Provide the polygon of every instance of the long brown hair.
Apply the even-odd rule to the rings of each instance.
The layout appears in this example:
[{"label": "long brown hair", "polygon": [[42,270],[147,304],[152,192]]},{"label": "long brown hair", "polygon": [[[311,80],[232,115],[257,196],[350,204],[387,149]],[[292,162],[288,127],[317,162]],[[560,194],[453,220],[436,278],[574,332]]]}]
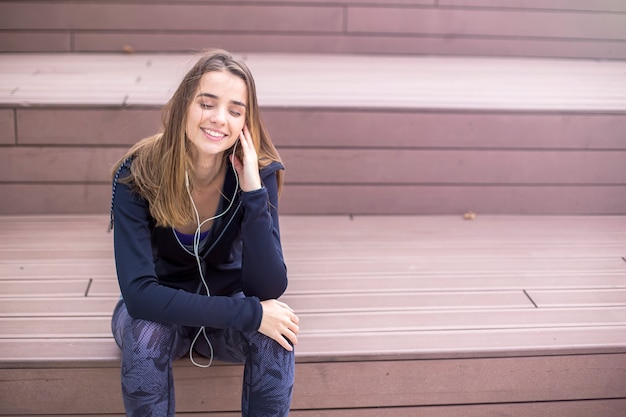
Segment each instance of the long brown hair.
[{"label": "long brown hair", "polygon": [[[247,100],[246,123],[250,132],[259,160],[259,169],[275,161],[282,161],[260,117],[255,83],[249,68],[241,61],[236,59],[226,50],[214,49],[204,53],[186,74],[175,92],[163,109],[162,118],[162,132],[139,141],[114,165],[113,178],[122,163],[129,157],[134,158],[131,168],[131,175],[121,180],[134,186],[135,191],[148,201],[151,214],[159,226],[183,226],[196,220],[185,187],[185,171],[193,167],[190,156],[191,145],[186,138],[185,130],[188,108],[199,87],[202,76],[208,72],[225,70],[239,77],[245,82],[247,89]],[[279,194],[282,189],[283,181],[283,173],[280,169],[277,173]],[[231,152],[224,152],[225,159]],[[242,151],[240,146],[237,151]]]}]

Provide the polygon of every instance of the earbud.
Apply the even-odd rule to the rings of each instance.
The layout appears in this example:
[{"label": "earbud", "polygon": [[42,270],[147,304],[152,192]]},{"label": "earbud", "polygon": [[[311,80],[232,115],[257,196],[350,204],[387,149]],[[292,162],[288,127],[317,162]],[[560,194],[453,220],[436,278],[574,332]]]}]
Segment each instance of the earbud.
[{"label": "earbud", "polygon": [[187,190],[189,190],[190,186],[188,172],[186,169],[185,174],[185,182]]}]

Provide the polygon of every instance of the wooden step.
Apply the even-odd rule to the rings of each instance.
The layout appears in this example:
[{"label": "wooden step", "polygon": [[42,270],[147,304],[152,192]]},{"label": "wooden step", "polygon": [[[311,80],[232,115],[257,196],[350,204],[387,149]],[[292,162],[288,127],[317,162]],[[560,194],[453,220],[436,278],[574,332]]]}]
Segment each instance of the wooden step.
[{"label": "wooden step", "polygon": [[[296,382],[292,415],[300,417],[406,416],[486,416],[502,413],[515,417],[542,416],[547,412],[570,417],[606,416],[621,417],[626,400],[626,263],[623,259],[626,225],[624,216],[479,216],[473,220],[444,216],[285,216],[281,218],[282,238],[291,281],[284,299],[300,314],[302,329],[296,352]],[[111,250],[111,236],[101,227],[107,216],[0,216],[0,343],[0,416],[50,415],[122,416],[119,386],[119,351],[110,334],[110,314],[119,296]],[[187,358],[175,363],[178,411],[182,416],[209,415],[228,417],[238,415],[242,367],[217,363],[207,370],[194,367]]]},{"label": "wooden step", "polygon": [[[612,215],[626,213],[625,171],[621,168],[626,152],[621,132],[626,131],[626,64],[622,61],[451,56],[402,56],[277,53],[240,53],[255,75],[262,115],[286,166],[286,186],[280,202],[281,212],[290,214],[417,215],[461,215],[468,212],[487,214]],[[103,214],[110,208],[110,169],[130,145],[160,129],[160,108],[165,104],[185,70],[195,61],[195,54],[0,54],[0,195],[0,214]]]}]

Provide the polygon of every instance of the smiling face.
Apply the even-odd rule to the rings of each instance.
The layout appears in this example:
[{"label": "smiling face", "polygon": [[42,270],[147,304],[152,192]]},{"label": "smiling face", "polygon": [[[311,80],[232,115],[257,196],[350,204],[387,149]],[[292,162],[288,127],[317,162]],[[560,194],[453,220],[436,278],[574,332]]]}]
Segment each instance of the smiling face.
[{"label": "smiling face", "polygon": [[208,72],[203,75],[200,81],[198,89],[188,108],[186,124],[186,137],[194,145],[196,158],[205,159],[220,155],[233,146],[240,134],[245,124],[247,107],[247,88],[244,80],[226,70]]}]

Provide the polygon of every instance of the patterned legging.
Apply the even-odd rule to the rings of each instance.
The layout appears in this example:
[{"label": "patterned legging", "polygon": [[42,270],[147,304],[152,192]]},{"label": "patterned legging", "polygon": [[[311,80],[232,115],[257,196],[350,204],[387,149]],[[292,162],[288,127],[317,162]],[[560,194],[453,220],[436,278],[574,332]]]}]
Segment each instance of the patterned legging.
[{"label": "patterned legging", "polygon": [[[113,336],[122,350],[121,376],[124,405],[128,417],[173,417],[175,413],[175,403],[172,362],[188,353],[197,329],[131,318],[122,299],[113,312],[112,323]],[[214,358],[226,362],[245,363],[242,396],[242,417],[288,416],[294,379],[294,355],[269,338],[257,332],[248,334],[232,329],[206,331],[214,351]],[[210,356],[209,346],[201,335],[193,349],[204,356]]]}]

